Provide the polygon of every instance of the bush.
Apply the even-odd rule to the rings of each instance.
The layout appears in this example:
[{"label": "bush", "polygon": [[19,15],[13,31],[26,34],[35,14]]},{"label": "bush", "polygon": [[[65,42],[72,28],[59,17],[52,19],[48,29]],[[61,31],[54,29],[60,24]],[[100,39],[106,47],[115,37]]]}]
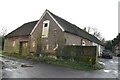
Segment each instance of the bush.
[{"label": "bush", "polygon": [[37,45],[36,56],[39,56],[41,54],[42,56],[43,52],[43,49],[41,44],[39,45]]},{"label": "bush", "polygon": [[58,59],[61,59],[62,57],[62,48],[60,47],[59,46],[56,50],[56,55]]},{"label": "bush", "polygon": [[68,60],[72,58],[71,57],[69,47],[63,47],[62,52],[62,59]]}]

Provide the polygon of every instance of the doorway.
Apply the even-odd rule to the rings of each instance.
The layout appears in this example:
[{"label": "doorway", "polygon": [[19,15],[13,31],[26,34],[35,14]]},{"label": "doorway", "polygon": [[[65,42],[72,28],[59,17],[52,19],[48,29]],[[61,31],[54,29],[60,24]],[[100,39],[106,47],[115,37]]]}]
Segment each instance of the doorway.
[{"label": "doorway", "polygon": [[20,47],[19,51],[21,55],[28,55],[29,51],[28,45],[28,41],[23,41],[25,42],[20,42]]}]

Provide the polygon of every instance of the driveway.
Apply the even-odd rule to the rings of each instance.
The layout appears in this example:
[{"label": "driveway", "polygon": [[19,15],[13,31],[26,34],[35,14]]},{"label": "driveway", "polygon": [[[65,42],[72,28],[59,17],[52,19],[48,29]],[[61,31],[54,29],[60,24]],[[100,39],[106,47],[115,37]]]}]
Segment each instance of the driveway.
[{"label": "driveway", "polygon": [[[87,71],[76,70],[72,69],[59,66],[49,64],[45,64],[40,62],[34,62],[20,59],[14,58],[3,58],[2,60],[5,64],[4,63],[5,67],[2,70],[2,77],[5,78],[118,78],[118,59],[119,58],[115,57],[112,59],[99,59],[99,62],[105,65],[105,68],[101,70]],[[21,65],[24,65],[23,64],[28,66],[26,67],[21,67]]]}]

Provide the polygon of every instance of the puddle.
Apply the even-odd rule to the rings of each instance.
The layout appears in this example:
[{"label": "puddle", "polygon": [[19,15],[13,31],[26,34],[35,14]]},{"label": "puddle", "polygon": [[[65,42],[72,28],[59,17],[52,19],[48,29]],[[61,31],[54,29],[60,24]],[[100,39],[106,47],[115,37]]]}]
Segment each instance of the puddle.
[{"label": "puddle", "polygon": [[104,70],[104,72],[109,73],[113,70]]},{"label": "puddle", "polygon": [[110,61],[110,63],[114,63],[118,64],[118,62],[116,61]]},{"label": "puddle", "polygon": [[101,65],[105,65],[105,63],[103,62],[98,61],[98,63],[103,64]]},{"label": "puddle", "polygon": [[118,71],[114,70],[105,70],[103,71],[107,73],[118,74]]},{"label": "puddle", "polygon": [[114,71],[115,74],[118,74],[118,71]]},{"label": "puddle", "polygon": [[16,70],[17,69],[12,69],[6,68],[3,70],[10,71]]}]

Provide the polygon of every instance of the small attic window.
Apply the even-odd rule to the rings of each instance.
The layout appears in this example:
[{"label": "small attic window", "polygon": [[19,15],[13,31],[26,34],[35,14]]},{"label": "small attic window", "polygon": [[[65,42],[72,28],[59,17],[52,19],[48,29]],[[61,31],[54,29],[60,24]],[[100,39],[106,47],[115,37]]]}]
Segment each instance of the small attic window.
[{"label": "small attic window", "polygon": [[85,41],[83,39],[82,44],[84,47],[85,45]]},{"label": "small attic window", "polygon": [[45,22],[44,27],[47,27],[48,25],[48,23],[46,23]]}]

